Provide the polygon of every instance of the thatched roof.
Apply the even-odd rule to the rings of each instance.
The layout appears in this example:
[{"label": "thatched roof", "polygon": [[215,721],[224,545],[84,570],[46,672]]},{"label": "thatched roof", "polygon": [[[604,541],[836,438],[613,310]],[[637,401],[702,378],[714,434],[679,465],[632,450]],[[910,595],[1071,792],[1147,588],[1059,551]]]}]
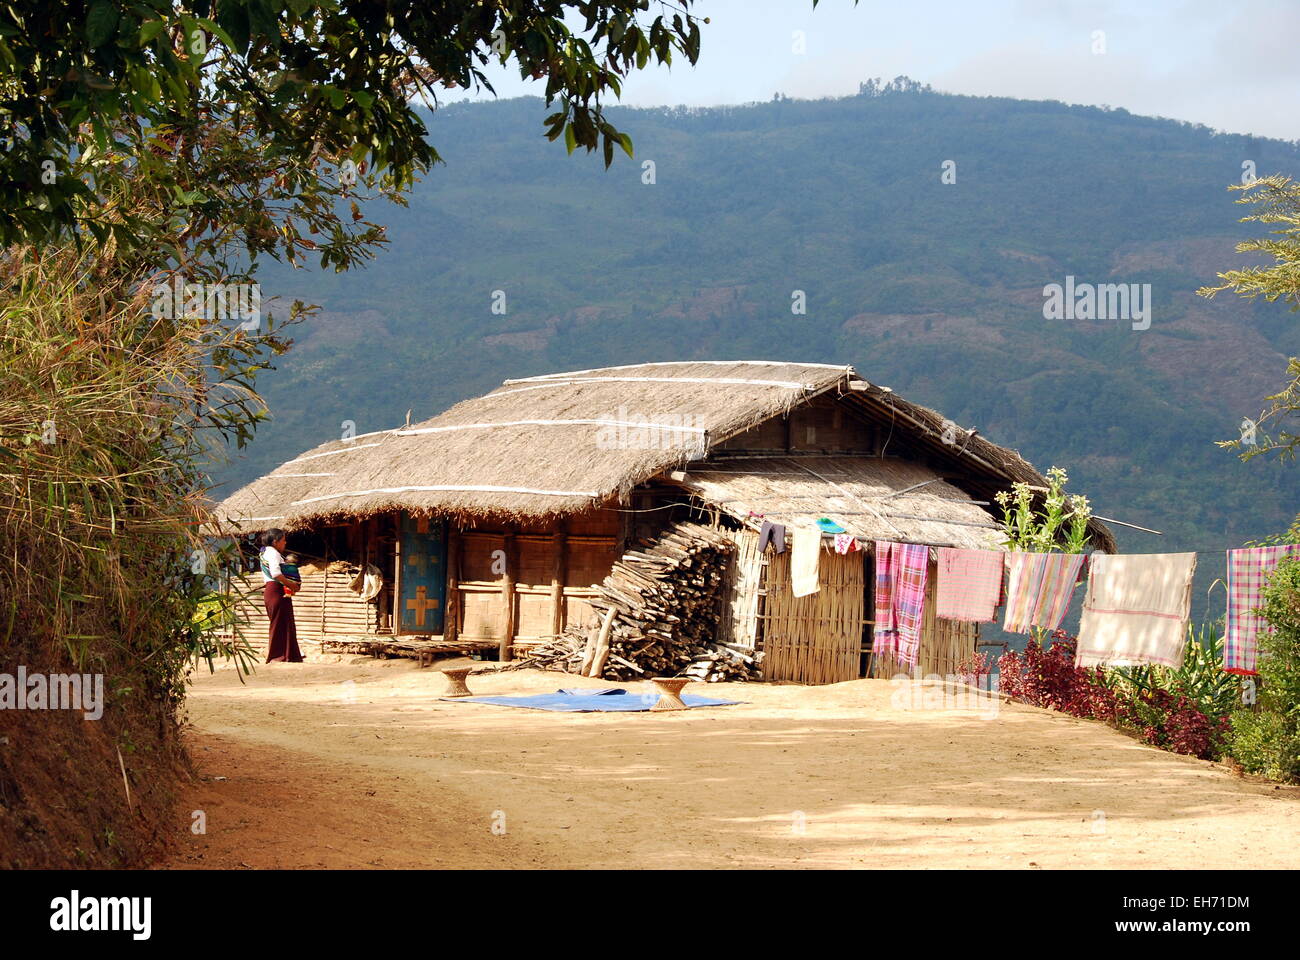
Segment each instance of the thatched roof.
[{"label": "thatched roof", "polygon": [[[870,417],[895,427],[900,440],[951,463],[962,487],[984,500],[1016,479],[1040,485],[1045,479],[1015,452],[963,432],[960,449],[940,441],[946,424],[941,416],[862,380],[851,367],[767,361],[685,361],[619,366],[506,381],[491,393],[463,402],[423,423],[326,443],[300,455],[230,496],[216,511],[223,523],[248,530],[277,526],[293,529],[400,509],[469,518],[534,519],[582,512],[602,503],[624,502],[633,487],[704,456],[716,444],[814,397],[834,392]],[[1097,523],[1095,545],[1114,551],[1109,532]],[[651,432],[637,426],[653,422]]]},{"label": "thatched roof", "polygon": [[791,527],[810,526],[820,517],[828,516],[856,538],[983,549],[1000,549],[1002,526],[964,491],[942,480],[938,474],[924,465],[896,459],[827,456],[730,460],[721,458],[690,466],[680,487],[749,526],[759,526],[761,519]]}]

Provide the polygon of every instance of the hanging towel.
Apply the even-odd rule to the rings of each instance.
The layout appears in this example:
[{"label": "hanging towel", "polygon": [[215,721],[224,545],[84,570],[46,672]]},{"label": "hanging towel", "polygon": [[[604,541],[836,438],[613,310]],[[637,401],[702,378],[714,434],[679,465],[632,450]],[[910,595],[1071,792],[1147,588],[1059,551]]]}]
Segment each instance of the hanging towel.
[{"label": "hanging towel", "polygon": [[1193,576],[1196,565],[1196,553],[1149,555],[1093,555],[1082,613],[1076,655],[1076,666],[1155,664],[1178,668],[1182,663],[1186,644]]},{"label": "hanging towel", "polygon": [[937,588],[936,615],[946,619],[982,623],[993,621],[1003,593],[1004,554],[999,551],[971,549],[939,548],[937,564],[938,580]]},{"label": "hanging towel", "polygon": [[876,541],[875,626],[873,633],[873,652],[878,656],[891,656],[914,667],[918,663],[920,636],[924,608],[929,552],[927,546]]},{"label": "hanging towel", "polygon": [[834,536],[834,545],[835,551],[839,554],[846,555],[859,549],[856,538],[852,534],[841,533]]},{"label": "hanging towel", "polygon": [[797,598],[810,595],[819,591],[819,566],[822,532],[816,527],[798,527],[793,530],[790,562],[793,596]]},{"label": "hanging towel", "polygon": [[1292,544],[1227,550],[1227,583],[1228,597],[1224,646],[1224,671],[1233,674],[1252,675],[1256,673],[1257,636],[1260,632],[1269,630],[1268,623],[1252,611],[1262,603],[1262,589],[1273,570],[1282,559],[1293,556],[1300,556],[1300,545]]},{"label": "hanging towel", "polygon": [[1080,554],[1011,552],[1005,555],[1009,572],[1004,628],[1008,632],[1028,633],[1032,626],[1053,630],[1058,628],[1068,609],[1070,597],[1084,564],[1084,555]]}]

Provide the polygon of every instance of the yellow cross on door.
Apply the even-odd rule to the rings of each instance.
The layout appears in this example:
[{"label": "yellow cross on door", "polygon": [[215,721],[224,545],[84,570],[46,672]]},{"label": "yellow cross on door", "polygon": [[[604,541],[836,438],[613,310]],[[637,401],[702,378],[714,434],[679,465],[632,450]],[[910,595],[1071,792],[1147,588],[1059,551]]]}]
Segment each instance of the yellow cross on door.
[{"label": "yellow cross on door", "polygon": [[406,608],[415,612],[416,616],[416,624],[419,628],[425,625],[425,610],[435,610],[439,608],[439,602],[437,598],[428,598],[426,586],[418,586],[415,598],[406,600]]}]

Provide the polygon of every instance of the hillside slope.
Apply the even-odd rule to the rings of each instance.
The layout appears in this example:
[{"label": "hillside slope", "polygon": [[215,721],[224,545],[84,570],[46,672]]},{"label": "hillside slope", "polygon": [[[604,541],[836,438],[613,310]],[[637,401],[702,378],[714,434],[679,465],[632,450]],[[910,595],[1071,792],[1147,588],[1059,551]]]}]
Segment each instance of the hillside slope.
[{"label": "hillside slope", "polygon": [[[1126,550],[1219,549],[1284,527],[1300,508],[1298,469],[1259,461],[1244,466],[1216,446],[1280,384],[1287,356],[1300,352],[1300,324],[1280,307],[1196,298],[1193,291],[1241,259],[1231,248],[1246,233],[1227,188],[1250,159],[1259,171],[1300,175],[1297,145],[1223,134],[1183,123],[1053,103],[910,92],[700,110],[620,110],[617,124],[635,137],[636,162],[622,158],[607,172],[594,157],[572,156],[540,137],[541,101],[528,99],[449,107],[431,119],[432,136],[447,162],[415,190],[409,210],[375,208],[373,215],[390,225],[391,247],[366,271],[342,276],[276,269],[263,278],[267,290],[323,304],[325,315],[298,328],[296,349],[262,383],[274,416],[246,458],[218,473],[230,489],[355,422],[358,433],[429,416],[504,379],[550,371],[653,360],[762,358],[852,363],[866,376],[1020,451],[1041,468],[1061,463],[1102,514],[1165,531],[1164,538],[1117,529]],[[1044,320],[1043,286],[1071,276],[1081,283],[1151,283],[1151,328],[1137,331],[1129,320]],[[794,290],[806,294],[806,315],[791,313]],[[946,160],[955,161],[956,183],[940,181]],[[506,313],[493,313],[494,291],[504,291]],[[644,183],[643,162],[654,161],[654,183]]]}]

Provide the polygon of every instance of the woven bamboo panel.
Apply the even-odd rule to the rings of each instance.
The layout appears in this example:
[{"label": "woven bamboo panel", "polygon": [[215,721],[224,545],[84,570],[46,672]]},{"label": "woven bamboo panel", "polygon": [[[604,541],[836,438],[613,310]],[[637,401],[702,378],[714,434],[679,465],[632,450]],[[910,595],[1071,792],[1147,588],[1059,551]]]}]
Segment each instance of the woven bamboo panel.
[{"label": "woven bamboo panel", "polygon": [[889,678],[902,674],[918,677],[933,675],[955,675],[975,651],[978,640],[978,624],[943,619],[936,616],[937,565],[931,561],[928,568],[925,603],[921,637],[918,654],[918,664],[914,667],[890,657],[873,657],[872,677]]},{"label": "woven bamboo panel", "polygon": [[[292,599],[297,633],[300,639],[319,639],[328,634],[373,635],[381,631],[380,611],[376,601],[362,601],[348,587],[354,575],[344,570],[330,571],[311,565],[301,567],[302,587]],[[261,578],[257,573],[232,579],[231,591],[241,596],[235,607],[235,615],[245,637],[255,646],[266,644],[269,627],[263,604]]]},{"label": "woven bamboo panel", "polygon": [[727,566],[725,586],[725,602],[730,615],[722,617],[719,626],[719,636],[723,642],[736,644],[751,649],[756,647],[758,628],[759,592],[762,578],[763,559],[757,548],[758,536],[755,531],[746,529],[720,531],[736,544],[737,550],[732,560]]},{"label": "woven bamboo panel", "polygon": [[768,565],[766,615],[764,619],[764,678],[814,684],[834,683],[858,678],[862,635],[866,619],[864,553],[842,555],[823,550],[819,563],[819,591],[807,597],[795,598],[791,590],[789,552],[772,556]]}]

